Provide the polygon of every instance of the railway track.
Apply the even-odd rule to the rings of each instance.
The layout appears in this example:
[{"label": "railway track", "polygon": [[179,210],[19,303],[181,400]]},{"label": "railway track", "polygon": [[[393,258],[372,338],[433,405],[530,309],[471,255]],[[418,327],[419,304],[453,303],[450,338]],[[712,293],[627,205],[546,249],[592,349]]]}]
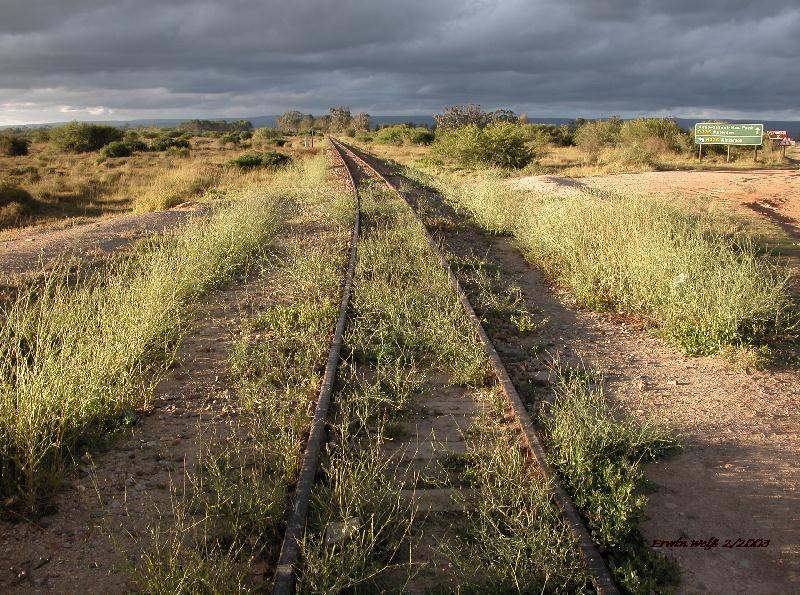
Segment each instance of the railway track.
[{"label": "railway track", "polygon": [[[320,465],[320,458],[325,439],[325,426],[331,402],[347,316],[355,269],[360,228],[360,213],[359,184],[366,179],[377,180],[402,201],[407,203],[417,220],[421,222],[411,203],[405,199],[395,182],[367,157],[334,138],[329,140],[339,161],[346,171],[346,182],[353,190],[356,209],[349,264],[343,287],[339,316],[308,440],[276,571],[273,594],[294,593],[296,573],[300,562],[300,544],[304,531],[311,493]],[[588,573],[597,592],[605,595],[619,592],[602,557],[592,541],[580,516],[549,466],[537,431],[505,367],[466,294],[432,235],[422,226],[429,241],[481,343],[506,402],[506,419],[515,427],[530,464],[535,465],[553,486],[553,497],[579,548]],[[475,416],[477,406],[465,392],[442,386],[436,395],[427,395],[422,414],[412,416],[405,424],[411,437],[393,444],[387,455],[401,457],[410,467],[425,468],[437,463],[443,456],[458,455],[464,452],[463,432],[470,419]],[[453,492],[460,489],[421,489],[415,487],[405,492],[423,512],[449,512],[449,503],[464,501],[464,497],[454,498]]]}]

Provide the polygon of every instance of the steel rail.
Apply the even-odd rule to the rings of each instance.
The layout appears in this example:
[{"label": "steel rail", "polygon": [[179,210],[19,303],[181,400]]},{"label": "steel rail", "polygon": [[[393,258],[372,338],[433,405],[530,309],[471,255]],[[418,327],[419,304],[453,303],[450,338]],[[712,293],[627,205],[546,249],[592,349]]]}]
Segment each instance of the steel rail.
[{"label": "steel rail", "polygon": [[351,171],[339,150],[334,150],[347,174],[346,180],[354,195],[355,216],[350,246],[350,257],[346,275],[343,285],[338,319],[331,345],[317,402],[307,441],[302,464],[295,490],[293,504],[282,543],[273,585],[273,595],[288,595],[295,591],[296,569],[300,556],[300,540],[304,532],[311,493],[319,467],[321,450],[325,441],[325,426],[339,362],[357,257],[357,250],[360,231],[360,201],[357,188]]},{"label": "steel rail", "polygon": [[451,268],[436,240],[421,220],[415,209],[394,184],[384,175],[351,148],[340,141],[331,138],[332,143],[337,149],[345,152],[363,168],[385,183],[387,187],[408,204],[412,212],[424,230],[440,262],[447,272],[451,284],[468,316],[472,322],[508,403],[511,415],[518,425],[525,445],[535,460],[544,476],[552,483],[554,498],[579,546],[585,564],[597,592],[602,595],[613,595],[619,592],[605,561],[594,543],[583,521],[557,477],[548,464],[540,436],[511,379],[504,365],[460,283]]}]

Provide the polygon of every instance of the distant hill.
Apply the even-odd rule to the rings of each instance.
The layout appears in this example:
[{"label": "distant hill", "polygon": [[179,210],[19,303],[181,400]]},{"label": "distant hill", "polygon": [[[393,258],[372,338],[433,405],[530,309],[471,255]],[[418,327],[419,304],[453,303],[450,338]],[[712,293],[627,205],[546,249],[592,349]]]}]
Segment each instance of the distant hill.
[{"label": "distant hill", "polygon": [[[97,121],[95,122],[121,127],[156,127],[161,128],[174,127],[192,118],[183,118],[179,119],[144,119],[109,121]],[[428,115],[381,115],[372,117],[373,124],[388,125],[400,124],[408,122],[418,125],[432,126],[435,122],[433,117]],[[737,120],[726,119],[726,121],[736,123],[763,122],[766,130],[787,130],[791,137],[797,139],[800,135],[800,121],[776,121],[752,119],[748,120],[741,119]],[[244,119],[252,122],[255,127],[277,127],[276,116],[257,116],[241,118],[207,118],[205,119],[232,121]],[[528,115],[528,122],[559,125],[571,122],[574,118],[561,117],[557,118],[539,118]],[[712,120],[716,118],[675,118],[676,122],[685,129],[692,129],[695,123]],[[33,124],[21,127],[38,128],[42,127],[57,126],[64,122],[43,124]],[[22,126],[0,126],[0,129],[17,128]]]}]

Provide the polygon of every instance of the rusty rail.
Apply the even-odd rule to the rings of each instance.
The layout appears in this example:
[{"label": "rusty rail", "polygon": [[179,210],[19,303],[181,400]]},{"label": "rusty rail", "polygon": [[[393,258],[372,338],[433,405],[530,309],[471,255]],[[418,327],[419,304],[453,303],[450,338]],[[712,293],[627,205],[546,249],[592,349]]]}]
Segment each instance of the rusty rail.
[{"label": "rusty rail", "polygon": [[438,258],[448,274],[450,282],[467,314],[474,326],[508,403],[511,415],[520,428],[523,441],[544,475],[552,483],[554,498],[579,546],[585,564],[591,576],[595,588],[600,595],[610,595],[620,593],[601,554],[593,542],[583,521],[557,477],[548,464],[540,437],[506,369],[460,283],[453,272],[437,242],[424,225],[410,203],[392,182],[351,148],[337,140],[331,139],[333,145],[337,150],[345,152],[362,167],[384,182],[386,186],[407,203],[424,230]]},{"label": "rusty rail", "polygon": [[294,501],[282,543],[273,586],[273,595],[287,595],[294,592],[297,566],[300,554],[299,542],[304,532],[311,493],[319,466],[321,452],[325,439],[325,426],[339,362],[357,257],[357,249],[360,232],[360,201],[354,179],[340,152],[336,149],[335,154],[339,157],[347,174],[347,182],[354,194],[355,216],[350,248],[350,258],[343,286],[338,318],[314,414],[294,495]]}]

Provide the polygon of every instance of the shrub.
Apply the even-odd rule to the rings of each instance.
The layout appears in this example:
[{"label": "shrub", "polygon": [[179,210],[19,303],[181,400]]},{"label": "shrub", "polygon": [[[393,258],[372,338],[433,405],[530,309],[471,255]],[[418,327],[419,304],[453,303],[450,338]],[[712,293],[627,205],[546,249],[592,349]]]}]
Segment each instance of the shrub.
[{"label": "shrub", "polygon": [[36,204],[35,199],[25,190],[15,185],[8,182],[0,181],[0,229],[12,226],[18,222],[20,218],[28,214]]},{"label": "shrub", "polygon": [[183,138],[175,138],[168,136],[161,136],[153,141],[150,146],[150,149],[154,151],[166,151],[166,150],[174,147],[179,148],[189,149],[190,145],[189,141]]},{"label": "shrub", "polygon": [[239,156],[231,160],[229,164],[244,170],[253,169],[261,167],[278,167],[287,165],[292,160],[289,156],[278,152],[270,151],[263,153],[247,153]]},{"label": "shrub", "polygon": [[27,155],[28,153],[30,142],[27,138],[10,135],[2,135],[0,138],[0,154],[8,156],[20,156]]},{"label": "shrub", "polygon": [[39,128],[34,130],[30,133],[31,139],[35,142],[48,142],[50,139],[50,128]]},{"label": "shrub", "polygon": [[641,118],[626,121],[621,125],[619,133],[619,143],[628,146],[638,146],[643,147],[655,153],[666,151],[678,152],[690,149],[690,142],[689,133],[680,128],[673,120],[664,118]]},{"label": "shrub", "polygon": [[434,133],[426,128],[422,127],[413,127],[406,124],[384,127],[375,133],[375,141],[382,144],[388,144],[400,146],[405,143],[415,144],[428,145],[435,139]]},{"label": "shrub", "polygon": [[524,127],[530,139],[536,147],[549,145],[556,146],[568,146],[574,143],[574,132],[570,127],[565,125],[557,126],[550,124],[526,124]]},{"label": "shrub", "polygon": [[435,149],[438,154],[452,158],[462,165],[469,166],[492,166],[518,168],[523,167],[533,159],[533,152],[526,146],[527,136],[523,127],[512,123],[500,122],[481,128],[473,124],[455,129],[445,130],[438,134]]},{"label": "shrub", "polygon": [[600,149],[614,146],[618,143],[621,125],[621,121],[615,118],[608,120],[600,120],[587,122],[578,128],[574,136],[575,144],[584,151],[596,156]]},{"label": "shrub", "polygon": [[166,155],[172,157],[182,158],[186,158],[190,156],[190,149],[186,147],[171,146],[166,151]]},{"label": "shrub", "polygon": [[121,140],[124,132],[114,127],[110,126],[77,122],[72,122],[63,126],[50,130],[50,141],[61,150],[73,152],[86,152],[98,150],[112,142]]},{"label": "shrub", "polygon": [[132,155],[134,151],[132,146],[128,143],[124,141],[115,141],[105,146],[101,151],[101,154],[105,157],[111,158],[122,157],[126,157]]},{"label": "shrub", "polygon": [[255,130],[252,137],[253,143],[264,144],[268,144],[271,142],[284,136],[284,132],[273,128],[263,127]]},{"label": "shrub", "polygon": [[408,139],[412,144],[429,145],[435,140],[435,134],[426,128],[418,127],[410,130],[408,134]]},{"label": "shrub", "polygon": [[406,126],[390,126],[378,130],[375,136],[375,141],[381,144],[402,145],[406,135]]}]

